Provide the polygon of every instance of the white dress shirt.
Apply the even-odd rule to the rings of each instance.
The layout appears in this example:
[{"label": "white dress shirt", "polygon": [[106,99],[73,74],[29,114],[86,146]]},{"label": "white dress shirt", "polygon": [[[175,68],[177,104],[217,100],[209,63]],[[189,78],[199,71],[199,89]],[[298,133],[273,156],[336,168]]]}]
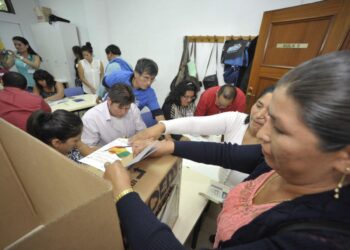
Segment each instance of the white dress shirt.
[{"label": "white dress shirt", "polygon": [[82,118],[83,124],[84,124],[82,136],[82,141],[86,144],[90,146],[102,146],[118,138],[128,138],[132,136],[146,127],[141,117],[140,111],[136,105],[132,103],[128,112],[122,118],[118,118],[111,115],[108,108],[107,101],[106,101],[87,111]]}]

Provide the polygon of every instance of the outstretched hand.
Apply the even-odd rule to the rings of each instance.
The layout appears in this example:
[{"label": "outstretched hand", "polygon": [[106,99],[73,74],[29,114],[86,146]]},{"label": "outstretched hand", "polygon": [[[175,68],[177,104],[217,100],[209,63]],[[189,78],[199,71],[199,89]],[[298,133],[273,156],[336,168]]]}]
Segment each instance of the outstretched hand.
[{"label": "outstretched hand", "polygon": [[163,123],[159,123],[151,127],[145,129],[139,132],[135,135],[130,138],[129,141],[131,144],[136,141],[145,140],[150,140],[148,139],[157,140],[165,131],[165,127]]},{"label": "outstretched hand", "polygon": [[[174,150],[174,142],[172,141],[168,141],[164,140],[162,141],[158,141],[154,146],[156,147],[156,151],[150,155],[152,156],[150,157],[158,157],[166,155],[172,154]],[[135,141],[131,143],[134,156],[135,157],[136,156],[144,149],[149,145],[155,142],[154,141],[154,140],[149,139],[147,140],[141,140]]]},{"label": "outstretched hand", "polygon": [[122,192],[122,191],[127,189],[131,187],[130,175],[128,170],[122,165],[120,161],[116,161],[112,163],[105,163],[105,171],[103,175],[103,178],[111,182],[111,183],[113,187],[114,196],[116,196]]}]

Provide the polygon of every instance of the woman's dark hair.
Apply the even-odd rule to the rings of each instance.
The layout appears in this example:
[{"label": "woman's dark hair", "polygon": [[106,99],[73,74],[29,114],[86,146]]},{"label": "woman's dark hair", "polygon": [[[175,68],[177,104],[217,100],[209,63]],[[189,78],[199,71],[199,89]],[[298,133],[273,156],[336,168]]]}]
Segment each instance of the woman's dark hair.
[{"label": "woman's dark hair", "polygon": [[81,59],[83,58],[82,54],[82,50],[80,46],[73,46],[72,49],[73,53],[75,56],[78,55],[80,60]]},{"label": "woman's dark hair", "polygon": [[315,58],[304,63],[290,71],[279,80],[277,87],[286,87],[286,93],[295,100],[298,106],[300,117],[307,127],[311,129],[320,141],[320,149],[324,151],[337,151],[349,145],[350,141],[350,73],[350,51],[338,51]]},{"label": "woman's dark hair", "polygon": [[56,83],[53,76],[48,72],[44,70],[38,69],[40,70],[36,70],[33,75],[33,79],[34,79],[36,83],[36,87],[40,90],[38,91],[43,91],[43,87],[37,82],[40,80],[45,80],[48,87],[50,88],[54,87]]},{"label": "woman's dark hair", "polygon": [[91,54],[93,54],[93,49],[90,42],[86,42],[86,44],[85,45],[81,47],[81,51],[83,52],[86,51],[90,53]]},{"label": "woman's dark hair", "polygon": [[77,136],[82,133],[83,125],[81,118],[73,113],[65,110],[57,110],[52,113],[46,112],[42,110],[39,110],[32,113],[27,122],[27,132],[45,143],[50,145],[52,140],[56,138],[63,142],[70,138]]},{"label": "woman's dark hair", "polygon": [[[256,100],[260,99],[260,98],[266,94],[271,93],[273,93],[275,89],[276,86],[275,85],[271,85],[271,86],[266,87],[260,94]],[[250,121],[250,114],[249,114],[244,121],[244,124],[248,124]]]},{"label": "woman's dark hair", "polygon": [[196,100],[197,96],[197,94],[199,90],[196,84],[193,82],[189,80],[186,80],[181,82],[177,85],[175,87],[168,95],[165,100],[164,104],[171,104],[173,103],[178,106],[181,106],[181,96],[184,96],[187,90],[188,91],[194,91],[194,97],[192,101],[193,102]]},{"label": "woman's dark hair", "polygon": [[29,43],[24,37],[16,36],[11,39],[14,41],[18,41],[22,43],[27,46],[28,46],[28,54],[33,55],[37,55],[40,59],[41,62],[42,60],[42,59],[31,47]]}]

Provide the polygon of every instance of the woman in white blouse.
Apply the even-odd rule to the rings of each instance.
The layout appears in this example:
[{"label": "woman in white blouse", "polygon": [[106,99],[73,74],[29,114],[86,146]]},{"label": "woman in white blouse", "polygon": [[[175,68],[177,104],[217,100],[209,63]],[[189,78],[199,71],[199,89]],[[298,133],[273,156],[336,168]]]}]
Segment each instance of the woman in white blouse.
[{"label": "woman in white blouse", "polygon": [[[162,121],[156,125],[140,132],[130,139],[131,143],[135,141],[151,138],[158,138],[162,134],[180,134],[203,135],[224,135],[224,142],[229,142],[235,144],[259,144],[260,142],[256,136],[259,129],[263,126],[266,121],[265,117],[268,111],[268,107],[274,90],[274,85],[265,89],[252,107],[249,115],[238,112],[226,112],[209,116],[199,116],[180,118],[166,121]],[[219,173],[219,181],[224,184],[231,187],[235,185],[239,179],[243,179],[246,175],[236,171],[220,168]]]},{"label": "woman in white blouse", "polygon": [[103,78],[104,70],[102,62],[98,59],[93,58],[93,50],[91,44],[87,41],[86,45],[82,46],[81,50],[82,48],[83,59],[79,61],[78,68],[79,77],[83,84],[83,89],[85,93],[91,94],[95,94]]}]

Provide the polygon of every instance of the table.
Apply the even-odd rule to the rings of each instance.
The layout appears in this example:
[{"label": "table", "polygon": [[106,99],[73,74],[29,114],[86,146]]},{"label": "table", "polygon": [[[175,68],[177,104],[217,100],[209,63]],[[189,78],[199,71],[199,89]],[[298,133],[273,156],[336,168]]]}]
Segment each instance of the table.
[{"label": "table", "polygon": [[49,102],[48,103],[52,110],[53,111],[60,109],[61,109],[73,112],[77,112],[88,109],[96,105],[96,100],[97,96],[93,94],[85,94],[81,95],[68,97],[66,97],[60,100]]},{"label": "table", "polygon": [[172,230],[178,240],[183,244],[186,240],[194,227],[201,216],[209,201],[198,193],[201,192],[206,192],[206,191],[210,184],[210,179],[206,176],[196,172],[192,170],[188,167],[183,164],[182,170],[181,183],[180,195],[179,214],[178,218],[173,227]]}]

